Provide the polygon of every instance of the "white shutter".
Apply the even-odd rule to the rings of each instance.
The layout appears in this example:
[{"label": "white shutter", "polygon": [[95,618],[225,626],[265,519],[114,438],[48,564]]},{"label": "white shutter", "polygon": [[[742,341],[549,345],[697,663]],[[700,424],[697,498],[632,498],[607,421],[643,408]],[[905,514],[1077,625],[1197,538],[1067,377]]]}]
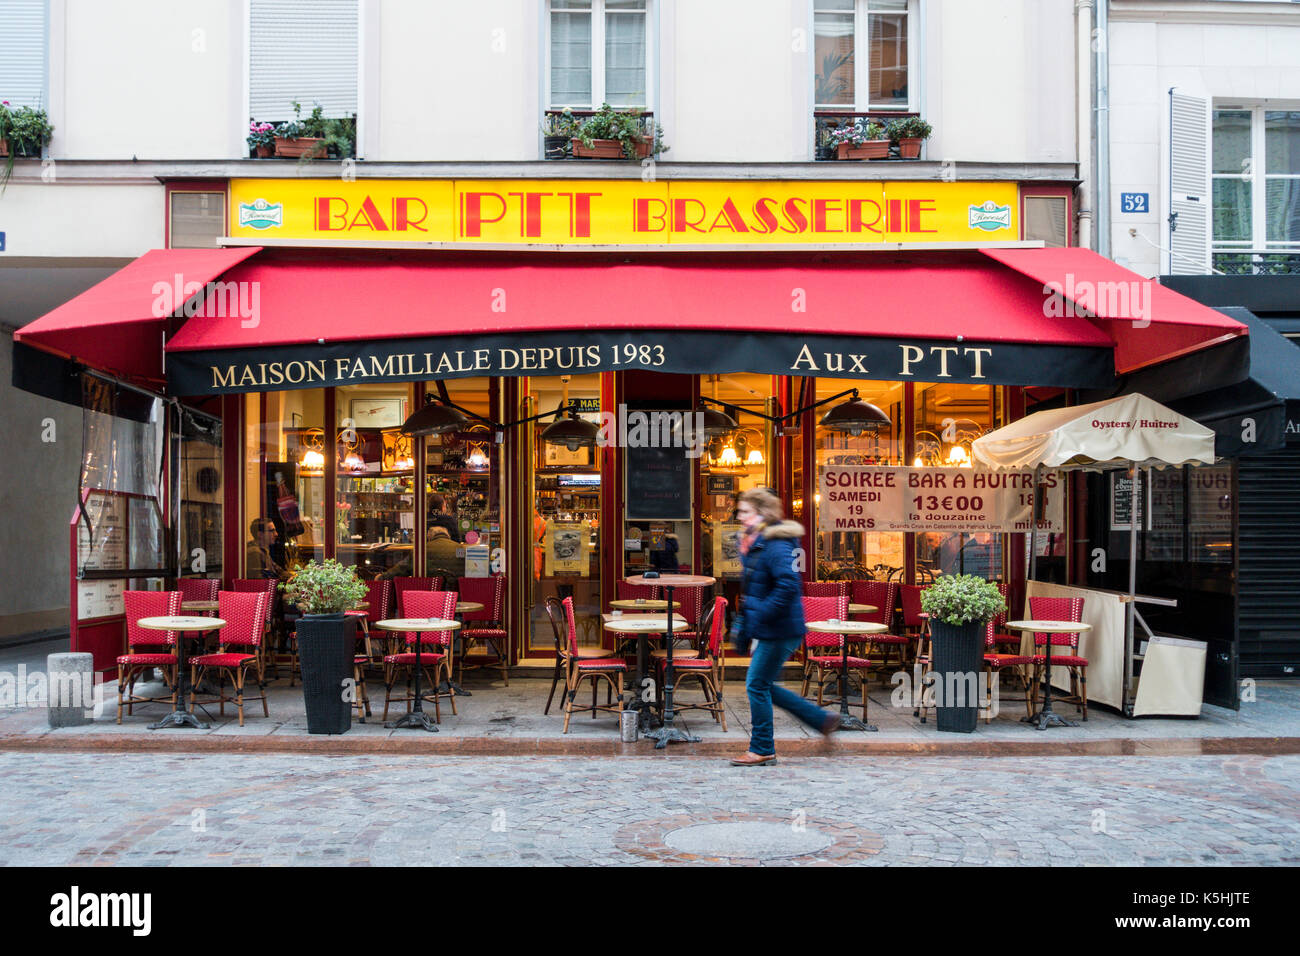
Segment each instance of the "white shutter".
[{"label": "white shutter", "polygon": [[1210,205],[1209,144],[1210,128],[1208,100],[1170,92],[1169,154],[1169,183],[1170,211],[1174,216],[1169,232],[1170,274],[1210,274]]},{"label": "white shutter", "polygon": [[252,119],[275,122],[293,119],[292,101],[301,103],[303,117],[309,114],[317,101],[328,117],[345,117],[357,113],[358,57],[358,0],[250,0],[250,108]]},{"label": "white shutter", "polygon": [[5,0],[0,5],[0,101],[9,100],[11,107],[29,106],[48,109],[46,94],[46,62],[48,42],[46,20],[46,0]]}]

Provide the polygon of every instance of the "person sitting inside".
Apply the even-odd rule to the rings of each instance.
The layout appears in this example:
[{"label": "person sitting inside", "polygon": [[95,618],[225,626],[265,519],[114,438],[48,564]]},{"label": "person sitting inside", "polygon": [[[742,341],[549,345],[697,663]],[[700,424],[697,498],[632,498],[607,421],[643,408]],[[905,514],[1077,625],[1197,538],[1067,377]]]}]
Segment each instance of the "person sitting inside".
[{"label": "person sitting inside", "polygon": [[434,525],[429,528],[426,543],[426,574],[430,576],[442,576],[444,590],[456,590],[459,577],[464,575],[464,557],[458,554],[458,546],[442,525]]},{"label": "person sitting inside", "polygon": [[444,512],[445,502],[443,498],[437,495],[430,495],[428,499],[429,525],[441,527],[446,530],[451,541],[460,542],[459,530],[455,518],[451,515]]},{"label": "person sitting inside", "polygon": [[265,518],[256,518],[250,524],[250,533],[251,539],[246,546],[246,575],[250,578],[272,578],[284,580],[289,576],[286,568],[273,559],[271,551],[278,536],[278,532],[273,522]]}]

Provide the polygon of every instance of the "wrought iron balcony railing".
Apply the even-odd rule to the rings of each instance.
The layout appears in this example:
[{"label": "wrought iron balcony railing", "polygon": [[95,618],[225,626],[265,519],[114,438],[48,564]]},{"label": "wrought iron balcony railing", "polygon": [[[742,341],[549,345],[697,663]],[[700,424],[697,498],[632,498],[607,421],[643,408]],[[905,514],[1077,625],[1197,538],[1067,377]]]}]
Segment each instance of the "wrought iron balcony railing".
[{"label": "wrought iron balcony railing", "polygon": [[1215,250],[1212,254],[1213,269],[1229,275],[1300,275],[1300,249],[1294,250]]},{"label": "wrought iron balcony railing", "polygon": [[[816,110],[814,114],[814,155],[816,160],[835,160],[837,151],[829,138],[830,131],[839,127],[851,125],[859,118],[872,119],[883,124],[891,120],[913,117],[919,117],[920,113],[891,110],[882,110],[863,112],[845,112],[826,110]],[[898,146],[892,145],[889,159],[898,159]]]},{"label": "wrought iron balcony railing", "polygon": [[[577,128],[584,120],[596,114],[598,110],[573,110],[549,109],[544,112],[542,123],[543,143],[544,149],[543,158],[549,160],[573,159],[571,141],[576,134]],[[654,111],[640,111],[639,125],[642,132],[652,138],[655,132]]]}]

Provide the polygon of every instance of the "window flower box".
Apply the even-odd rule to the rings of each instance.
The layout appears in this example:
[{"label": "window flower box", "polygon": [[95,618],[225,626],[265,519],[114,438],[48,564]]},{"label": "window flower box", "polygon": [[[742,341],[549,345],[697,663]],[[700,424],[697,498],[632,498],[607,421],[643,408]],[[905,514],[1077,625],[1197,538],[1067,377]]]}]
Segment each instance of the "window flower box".
[{"label": "window flower box", "polygon": [[294,137],[288,138],[277,135],[275,139],[275,156],[287,158],[298,158],[302,157],[317,158],[325,155],[324,139],[316,137]]},{"label": "window flower box", "polygon": [[840,160],[860,160],[885,159],[889,157],[890,143],[889,138],[855,144],[847,143],[839,143],[836,148],[836,158]]},{"label": "window flower box", "polygon": [[[585,146],[580,139],[574,137],[571,141],[572,156],[579,158],[621,159],[627,158],[622,140],[614,139],[592,139],[592,147]],[[635,158],[646,158],[652,156],[653,144],[647,137],[634,142]]]}]

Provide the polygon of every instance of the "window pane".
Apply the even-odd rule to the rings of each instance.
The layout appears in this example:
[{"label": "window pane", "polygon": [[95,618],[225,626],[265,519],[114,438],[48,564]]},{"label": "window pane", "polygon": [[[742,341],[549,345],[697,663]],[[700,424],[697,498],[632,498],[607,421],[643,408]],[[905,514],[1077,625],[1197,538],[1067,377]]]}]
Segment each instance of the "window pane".
[{"label": "window pane", "polygon": [[646,51],[645,18],[644,13],[611,13],[606,16],[605,68],[606,90],[605,100],[614,106],[642,106],[646,104]]},{"label": "window pane", "polygon": [[908,98],[908,79],[907,16],[890,14],[886,15],[870,15],[869,22],[870,60],[869,67],[869,102],[871,106],[885,106],[906,107]]},{"label": "window pane", "polygon": [[1068,243],[1069,232],[1068,215],[1068,203],[1064,197],[1026,197],[1024,206],[1025,214],[1024,235],[1025,239],[1043,240],[1048,247],[1065,247]]},{"label": "window pane", "polygon": [[844,105],[851,109],[855,101],[854,58],[854,19],[852,14],[824,14],[818,13],[815,18],[815,61],[817,65],[815,104],[820,105]]},{"label": "window pane", "polygon": [[1285,174],[1300,175],[1300,112],[1268,111],[1265,115],[1265,174]]},{"label": "window pane", "polygon": [[1300,242],[1300,179],[1280,179],[1268,178],[1265,185],[1266,219],[1266,238],[1268,242]]},{"label": "window pane", "polygon": [[591,0],[551,0],[551,8],[554,10],[590,10],[592,5]]},{"label": "window pane", "polygon": [[868,7],[871,12],[881,11],[895,11],[906,12],[908,0],[869,0]]},{"label": "window pane", "polygon": [[1226,463],[1221,465],[1188,469],[1189,559],[1195,563],[1232,565],[1233,530],[1232,465]]},{"label": "window pane", "polygon": [[1252,239],[1251,227],[1252,219],[1251,215],[1250,182],[1235,178],[1217,178],[1213,178],[1213,241],[1248,241]]},{"label": "window pane", "polygon": [[590,105],[592,97],[591,88],[591,19],[588,13],[552,13],[551,22],[551,105]]},{"label": "window pane", "polygon": [[224,207],[225,197],[224,192],[209,192],[195,193],[178,191],[171,194],[171,216],[169,236],[169,247],[174,248],[217,248],[217,239],[225,233]]},{"label": "window pane", "polygon": [[1213,116],[1213,172],[1238,174],[1248,171],[1248,161],[1251,150],[1250,139],[1251,115],[1249,111],[1226,110],[1215,110]]},{"label": "window pane", "polygon": [[815,5],[815,11],[819,13],[827,11],[846,11],[852,14],[855,4],[855,0],[816,0]]}]

